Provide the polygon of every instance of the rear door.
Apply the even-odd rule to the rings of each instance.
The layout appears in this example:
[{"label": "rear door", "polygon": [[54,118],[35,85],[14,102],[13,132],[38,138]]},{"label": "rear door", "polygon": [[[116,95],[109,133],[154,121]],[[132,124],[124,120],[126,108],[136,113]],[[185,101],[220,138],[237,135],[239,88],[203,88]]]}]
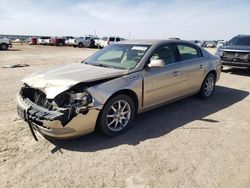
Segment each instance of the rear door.
[{"label": "rear door", "polygon": [[196,46],[191,44],[185,43],[176,43],[174,46],[176,53],[174,53],[178,56],[176,58],[179,65],[179,70],[178,74],[181,81],[182,82],[180,91],[184,94],[186,94],[198,91],[200,88],[204,74],[204,70],[206,69],[206,65],[203,60],[203,55],[200,49]]}]

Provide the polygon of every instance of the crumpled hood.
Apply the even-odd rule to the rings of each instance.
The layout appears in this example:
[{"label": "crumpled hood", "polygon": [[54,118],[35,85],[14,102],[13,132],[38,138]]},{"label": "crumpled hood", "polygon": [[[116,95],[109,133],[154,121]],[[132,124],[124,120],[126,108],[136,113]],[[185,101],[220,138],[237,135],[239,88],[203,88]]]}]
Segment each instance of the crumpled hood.
[{"label": "crumpled hood", "polygon": [[64,91],[81,82],[88,82],[95,81],[103,79],[110,78],[127,74],[129,71],[125,70],[109,68],[94,66],[80,63],[78,64],[73,64],[61,65],[51,69],[47,70],[41,70],[33,73],[24,78],[22,82],[30,86],[30,87],[42,90],[47,96],[47,98],[52,99],[57,95]]},{"label": "crumpled hood", "polygon": [[237,51],[244,52],[250,52],[250,46],[223,46],[219,49],[225,51],[232,51],[239,52]]}]

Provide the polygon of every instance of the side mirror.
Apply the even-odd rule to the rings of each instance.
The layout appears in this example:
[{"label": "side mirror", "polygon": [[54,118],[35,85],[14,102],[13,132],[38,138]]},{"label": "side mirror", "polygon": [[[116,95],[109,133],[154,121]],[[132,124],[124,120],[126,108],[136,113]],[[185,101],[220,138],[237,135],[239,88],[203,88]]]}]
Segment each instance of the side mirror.
[{"label": "side mirror", "polygon": [[153,61],[152,59],[148,65],[149,68],[158,67],[158,68],[166,66],[165,65],[165,61],[161,59],[153,59]]}]

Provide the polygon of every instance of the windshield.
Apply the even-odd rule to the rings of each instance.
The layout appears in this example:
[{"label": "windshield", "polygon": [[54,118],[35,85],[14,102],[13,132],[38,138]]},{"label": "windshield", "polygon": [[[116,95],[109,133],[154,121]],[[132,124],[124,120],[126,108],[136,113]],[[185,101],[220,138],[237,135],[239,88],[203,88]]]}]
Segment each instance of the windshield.
[{"label": "windshield", "polygon": [[148,50],[150,46],[148,45],[142,45],[122,44],[115,44],[104,48],[88,58],[84,61],[82,62],[84,63],[97,66],[109,67],[123,69],[131,69],[135,67],[140,61],[145,54],[147,50]]},{"label": "windshield", "polygon": [[235,37],[228,42],[228,45],[231,46],[250,46],[250,36],[245,36],[243,37]]}]

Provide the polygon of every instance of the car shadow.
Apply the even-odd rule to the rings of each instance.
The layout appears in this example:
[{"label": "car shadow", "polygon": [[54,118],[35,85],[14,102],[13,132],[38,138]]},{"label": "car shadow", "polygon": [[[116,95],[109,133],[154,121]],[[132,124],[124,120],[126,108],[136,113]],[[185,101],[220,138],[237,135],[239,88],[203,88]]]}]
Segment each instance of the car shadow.
[{"label": "car shadow", "polygon": [[223,72],[237,75],[244,76],[250,76],[250,68],[231,68],[223,70]]},{"label": "car shadow", "polygon": [[5,51],[6,50],[0,50],[0,51],[5,52],[12,52],[13,50],[13,52],[17,51],[21,51],[21,49],[10,49],[9,47],[9,49]]},{"label": "car shadow", "polygon": [[[211,127],[216,126],[218,120],[205,118],[209,115],[215,113],[228,107],[242,100],[249,95],[249,92],[221,86],[216,86],[215,92],[212,98],[208,100],[204,100],[200,99],[196,96],[190,97],[182,100],[141,114],[136,117],[133,124],[134,126],[124,134],[117,137],[108,137],[96,132],[75,139],[67,140],[57,140],[49,141],[56,146],[51,151],[52,154],[58,151],[62,152],[60,148],[67,150],[85,152],[92,152],[106,149],[118,146],[123,144],[136,145],[145,140],[159,137],[167,134],[173,130],[180,127],[185,128],[185,125],[196,120],[205,121],[210,123]],[[208,128],[210,127],[191,127],[194,129],[199,129]]]}]

